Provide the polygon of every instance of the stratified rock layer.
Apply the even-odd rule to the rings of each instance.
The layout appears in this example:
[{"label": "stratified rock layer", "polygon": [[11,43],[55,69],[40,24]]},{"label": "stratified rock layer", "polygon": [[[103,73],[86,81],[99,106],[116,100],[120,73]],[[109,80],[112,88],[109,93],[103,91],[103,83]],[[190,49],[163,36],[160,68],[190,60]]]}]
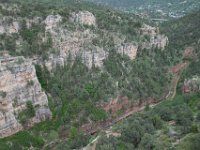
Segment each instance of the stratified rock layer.
[{"label": "stratified rock layer", "polygon": [[134,60],[135,59],[137,55],[138,47],[136,44],[128,43],[124,43],[118,50],[118,52],[124,55],[126,55],[132,60]]},{"label": "stratified rock layer", "polygon": [[14,20],[10,21],[9,20],[10,18],[5,17],[1,18],[0,16],[0,35],[6,33],[10,33],[8,34],[14,33],[18,33],[18,32],[20,29],[20,23],[19,22]]},{"label": "stratified rock layer", "polygon": [[96,18],[95,17],[91,12],[87,11],[80,11],[80,12],[76,14],[74,12],[72,15],[71,20],[78,23],[83,25],[87,25],[92,26],[90,25],[96,26]]},{"label": "stratified rock layer", "polygon": [[159,29],[155,27],[152,27],[148,25],[144,24],[142,28],[141,29],[141,34],[145,36],[148,36],[149,40],[148,38],[148,41],[147,41],[142,44],[142,48],[146,48],[148,49],[154,47],[156,47],[160,49],[163,49],[168,45],[169,41],[167,36],[160,34]]},{"label": "stratified rock layer", "polygon": [[26,109],[26,103],[30,100],[35,107],[36,114],[34,118],[29,118],[33,120],[32,124],[39,122],[46,119],[51,118],[51,113],[48,107],[48,100],[46,95],[43,91],[37,78],[35,68],[30,60],[27,60],[22,57],[16,57],[12,58],[0,58],[0,137],[5,137],[13,134],[23,129],[22,125],[21,125],[17,119],[18,113]]}]

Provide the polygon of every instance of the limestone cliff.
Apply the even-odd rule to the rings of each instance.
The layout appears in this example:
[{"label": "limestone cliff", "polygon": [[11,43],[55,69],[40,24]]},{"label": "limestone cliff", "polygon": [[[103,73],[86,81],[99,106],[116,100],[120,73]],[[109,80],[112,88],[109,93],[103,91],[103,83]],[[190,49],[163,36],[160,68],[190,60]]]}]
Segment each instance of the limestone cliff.
[{"label": "limestone cliff", "polygon": [[78,13],[72,13],[72,15],[70,19],[72,20],[70,21],[73,21],[83,25],[87,25],[92,26],[90,25],[96,26],[96,19],[95,17],[91,12],[87,11],[81,11]]},{"label": "limestone cliff", "polygon": [[196,92],[200,92],[200,78],[197,76],[195,76],[189,79],[185,79],[184,84],[182,88],[183,92],[185,93]]},{"label": "limestone cliff", "polygon": [[53,28],[57,26],[59,22],[63,21],[62,20],[62,17],[59,15],[51,15],[47,16],[47,18],[45,20],[46,30],[52,29]]},{"label": "limestone cliff", "polygon": [[[68,30],[61,25],[58,24],[62,21],[62,17],[59,15],[51,15],[46,17],[45,23],[46,33],[50,33],[51,36],[53,41],[53,47],[58,50],[59,55],[55,55],[51,54],[48,61],[44,62],[49,70],[51,70],[57,64],[62,65],[60,66],[64,65],[64,62],[71,53],[72,60],[75,60],[75,57],[80,56],[80,57],[85,64],[90,68],[91,68],[93,62],[96,66],[101,67],[103,63],[103,61],[106,57],[106,52],[102,48],[92,45],[92,39],[97,36],[94,33],[88,29],[83,31],[78,30],[74,31],[73,32]],[[96,19],[91,19],[92,14],[87,15],[91,13],[87,12],[85,16],[83,11],[78,13],[80,14],[75,15],[75,19],[77,16],[80,24],[81,21],[81,23],[90,25],[94,25],[95,21],[94,20]]]},{"label": "limestone cliff", "polygon": [[149,26],[149,25],[144,24],[142,28],[141,29],[141,34],[148,38],[147,40],[142,43],[142,48],[146,48],[148,49],[154,47],[156,47],[163,50],[168,44],[169,40],[168,42],[168,37],[162,34],[160,34],[159,29],[159,28]]},{"label": "limestone cliff", "polygon": [[[37,35],[40,39],[41,43],[46,41],[50,36],[52,40],[52,48],[56,53],[48,52],[48,59],[44,60],[40,56],[34,57],[35,63],[40,64],[44,64],[47,66],[48,70],[52,70],[57,64],[63,66],[70,53],[71,55],[71,59],[75,61],[75,57],[79,56],[86,65],[91,68],[92,64],[101,68],[103,64],[103,60],[107,58],[108,54],[108,50],[105,44],[98,45],[94,45],[92,41],[96,38],[98,39],[98,42],[107,38],[106,36],[114,38],[114,47],[119,54],[126,55],[132,60],[137,57],[138,47],[150,49],[153,47],[157,47],[163,49],[167,46],[168,42],[168,38],[164,35],[160,34],[157,28],[144,24],[140,30],[141,34],[139,36],[137,41],[127,41],[125,36],[118,33],[114,33],[107,31],[101,31],[102,36],[97,32],[98,28],[97,20],[94,14],[88,11],[79,11],[78,13],[74,12],[70,14],[70,17],[58,14],[53,15],[53,14],[48,15],[45,17],[35,16],[31,18],[13,18],[10,16],[3,17],[0,23],[0,34],[9,34],[11,37],[14,33],[19,35],[19,37],[16,41],[16,48],[18,52],[25,47],[27,43],[23,41],[19,34],[23,23],[23,27],[27,28],[29,32],[30,32],[33,25],[44,27],[43,33]],[[95,26],[94,30],[81,25]],[[71,22],[72,29],[66,28]],[[24,23],[22,20],[25,20],[25,25]]]},{"label": "limestone cliff", "polygon": [[138,49],[138,45],[137,44],[129,43],[123,43],[122,46],[119,47],[118,52],[122,54],[123,55],[125,55],[130,56],[128,57],[132,60],[136,58]]},{"label": "limestone cliff", "polygon": [[[98,35],[92,31],[88,29],[82,31],[78,29],[75,30],[77,31],[70,31],[63,27],[61,23],[62,19],[62,16],[58,15],[50,15],[45,19],[44,23],[45,22],[46,33],[50,33],[51,36],[53,40],[53,47],[59,51],[59,55],[55,55],[51,54],[48,61],[44,62],[49,70],[51,70],[57,64],[61,65],[62,66],[69,55],[70,54],[71,54],[71,58],[73,61],[77,55],[81,58],[82,58],[82,62],[86,64],[90,69],[93,63],[95,66],[102,67],[103,63],[103,60],[107,58],[108,54],[107,50],[103,47],[101,47],[93,45],[92,40],[97,37],[98,37]],[[124,39],[121,39],[119,35],[115,34],[111,35],[113,38],[117,39],[117,43],[115,40],[115,47],[118,51],[120,53],[124,55],[127,55],[131,60],[135,59],[137,55],[138,45],[136,42],[128,43],[124,42]],[[77,13],[73,13],[71,17],[70,18],[71,21],[75,22],[75,24],[82,24],[98,26],[96,23],[96,19],[94,15],[91,13],[87,11]]]},{"label": "limestone cliff", "polygon": [[[50,15],[46,17],[45,21],[45,25],[46,33],[50,33],[53,40],[53,47],[59,51],[59,55],[50,54],[49,60],[44,63],[50,71],[56,64],[63,65],[67,57],[71,54],[72,58],[70,59],[74,60],[76,56],[80,56],[82,58],[82,62],[86,64],[90,69],[93,64],[99,67],[103,66],[103,60],[107,58],[108,54],[107,49],[93,45],[92,40],[99,36],[90,29],[81,30],[77,28],[74,32],[67,29],[63,26],[61,22],[63,17],[57,14],[58,15]],[[160,34],[158,28],[152,27],[144,24],[141,30],[141,36],[148,36],[149,38],[148,40],[139,42],[132,41],[126,43],[124,38],[117,34],[110,34],[115,40],[114,44],[117,51],[123,55],[126,55],[132,60],[136,58],[138,50],[138,47],[151,49],[152,47],[156,47],[162,49],[166,47],[168,43],[168,38],[164,35]],[[69,19],[76,24],[87,25],[93,25],[98,27],[95,16],[91,12],[85,11],[77,13],[73,13]]]},{"label": "limestone cliff", "polygon": [[2,19],[1,17],[0,24],[0,34],[9,33],[9,34],[14,33],[18,33],[18,32],[20,29],[20,23],[16,20],[15,20],[12,18],[7,17],[3,17]]},{"label": "limestone cliff", "polygon": [[46,95],[43,91],[37,78],[35,68],[30,60],[25,59],[22,57],[16,57],[12,58],[0,58],[0,137],[5,137],[13,134],[23,129],[23,126],[19,123],[18,116],[19,113],[26,109],[26,103],[30,100],[35,108],[35,118],[30,118],[33,124],[49,118],[51,118],[51,113],[48,107],[48,100]]},{"label": "limestone cliff", "polygon": [[[112,15],[108,20],[103,20],[105,16],[101,18],[97,12],[93,11],[94,14],[86,10],[82,11],[72,9],[69,11],[64,10],[55,11],[49,10],[42,14],[40,13],[27,14],[23,12],[19,15],[13,16],[9,14],[0,16],[0,33],[1,37],[0,46],[0,55],[5,57],[0,58],[0,137],[5,137],[13,134],[23,129],[24,128],[19,118],[20,114],[26,109],[28,101],[32,102],[35,109],[35,117],[28,118],[28,126],[32,126],[33,124],[52,117],[48,106],[48,102],[46,94],[42,90],[41,86],[37,78],[35,69],[32,64],[45,64],[50,71],[58,64],[63,66],[69,57],[73,62],[78,56],[89,69],[94,65],[104,70],[103,65],[104,60],[108,57],[110,49],[112,49],[121,54],[127,56],[132,60],[137,59],[137,55],[139,48],[146,48],[150,49],[153,47],[164,49],[168,42],[168,38],[164,35],[160,34],[157,28],[145,25],[140,29],[141,26],[133,18],[129,19],[120,15],[119,13],[114,14],[110,12],[106,15]],[[6,7],[0,4],[1,8],[12,12],[12,10],[17,9],[13,12],[20,14],[20,7],[7,5]],[[26,59],[22,57],[10,57],[9,54],[16,55],[25,55],[31,59]],[[133,29],[130,36],[128,28],[129,26]],[[118,104],[115,109],[113,106],[113,109],[117,110]],[[115,103],[110,104],[115,106]]]}]

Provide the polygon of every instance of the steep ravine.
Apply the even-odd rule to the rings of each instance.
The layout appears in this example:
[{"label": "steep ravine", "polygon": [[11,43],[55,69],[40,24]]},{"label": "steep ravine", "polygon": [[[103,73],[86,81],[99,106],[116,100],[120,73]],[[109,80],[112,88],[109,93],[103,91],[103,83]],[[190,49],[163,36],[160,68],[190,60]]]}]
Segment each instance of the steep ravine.
[{"label": "steep ravine", "polygon": [[[48,57],[44,60],[40,55],[32,54],[26,57],[12,57],[9,53],[10,49],[2,48],[0,62],[0,137],[7,137],[21,130],[26,126],[30,127],[35,123],[51,118],[51,113],[48,106],[48,99],[37,78],[35,68],[33,64],[45,65],[50,72],[58,65],[63,66],[70,55],[73,61],[78,57],[80,57],[83,63],[90,69],[93,64],[102,70],[104,63],[109,54],[109,48],[107,48],[110,43],[106,45],[103,44],[95,45],[95,38],[97,41],[105,38],[106,42],[110,42],[110,39],[105,36],[107,36],[113,39],[113,48],[115,48],[117,53],[119,53],[124,56],[125,54],[131,60],[137,59],[139,47],[151,50],[151,48],[156,47],[162,50],[168,45],[168,38],[159,32],[158,28],[149,26],[144,24],[137,28],[138,40],[137,42],[133,40],[127,42],[125,35],[111,32],[111,31],[99,28],[98,19],[94,14],[88,11],[80,11],[76,12],[71,12],[69,16],[67,17],[58,13],[49,14],[44,17],[39,16],[35,16],[31,18],[26,18],[18,17],[14,18],[11,16],[0,16],[3,18],[0,22],[0,35],[7,37],[12,37],[14,33],[17,37],[14,42],[16,47],[13,51],[17,51],[16,55],[19,55],[23,48],[28,51],[30,47],[26,47],[29,42],[32,44],[36,37],[37,45],[49,44],[52,49],[48,51],[44,56]],[[20,114],[26,111],[28,102],[31,102],[35,110],[35,113],[33,117],[27,117],[24,125],[22,125]],[[66,27],[66,25],[75,25],[75,30],[71,30]],[[32,34],[36,36],[30,41],[26,41]],[[123,21],[123,17],[117,16],[122,21]],[[28,52],[31,53],[36,49],[33,49]],[[53,48],[57,52],[51,52]],[[99,33],[99,32],[103,34],[103,38]],[[47,41],[50,40],[51,45]],[[42,52],[45,45],[41,49]],[[1,43],[4,45],[5,41]],[[35,32],[39,29],[38,33]],[[145,37],[149,37],[146,40]]]}]

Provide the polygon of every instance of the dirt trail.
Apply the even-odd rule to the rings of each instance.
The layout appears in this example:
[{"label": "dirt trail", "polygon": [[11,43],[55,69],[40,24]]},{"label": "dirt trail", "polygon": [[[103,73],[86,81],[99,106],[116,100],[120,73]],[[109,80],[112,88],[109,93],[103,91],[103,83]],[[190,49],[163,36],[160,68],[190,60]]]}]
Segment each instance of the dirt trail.
[{"label": "dirt trail", "polygon": [[114,119],[109,119],[105,121],[100,122],[92,124],[88,124],[81,127],[80,130],[85,133],[90,134],[94,134],[100,130],[104,130],[107,129],[117,123],[132,115],[137,112],[143,111],[148,104],[150,108],[151,107],[154,107],[159,104],[164,100],[172,99],[174,98],[176,94],[176,90],[178,82],[180,78],[182,72],[189,64],[189,62],[187,61],[182,63],[181,63],[173,67],[171,70],[173,74],[173,78],[171,84],[170,91],[169,89],[168,93],[163,94],[163,96],[158,100],[153,100],[147,103],[147,102],[140,103],[139,105],[134,105],[128,109],[126,111],[123,115],[118,117]]},{"label": "dirt trail", "polygon": [[191,62],[186,59],[193,59],[195,58],[194,49],[193,47],[188,47],[184,50],[183,55],[183,63],[178,64],[173,67],[172,67],[171,71],[173,75],[173,79],[172,79],[170,91],[171,91],[170,94],[169,98],[170,97],[172,100],[175,96],[176,94],[177,85],[181,75],[184,69],[186,69],[190,63]]},{"label": "dirt trail", "polygon": [[[184,62],[173,67],[172,69],[173,77],[172,81],[171,86],[168,92],[164,93],[159,100],[156,100],[144,101],[140,103],[134,105],[134,104],[125,111],[124,114],[116,118],[110,118],[104,121],[102,121],[95,123],[90,123],[82,125],[78,130],[86,134],[90,134],[92,135],[96,133],[101,130],[105,130],[109,128],[115,124],[127,118],[135,113],[139,112],[144,110],[147,105],[149,105],[149,107],[154,107],[159,104],[165,100],[172,99],[174,98],[176,94],[176,90],[178,82],[180,78],[180,76],[183,70],[188,66],[189,62]],[[60,137],[64,139],[67,138],[69,131],[63,129],[62,134]]]},{"label": "dirt trail", "polygon": [[149,107],[153,107],[159,104],[161,101],[152,100],[152,101],[148,103],[146,102],[145,102],[138,104],[134,105],[128,109],[126,110],[124,114],[114,119],[112,118],[107,119],[107,120],[91,124],[90,123],[88,124],[83,125],[79,130],[84,133],[93,135],[94,134],[100,130],[105,130],[109,128],[115,124],[121,121],[137,112],[139,112],[145,109],[146,106],[149,105]]},{"label": "dirt trail", "polygon": [[[95,123],[90,123],[82,125],[78,130],[86,134],[94,134],[99,131],[102,130],[106,130],[115,124],[127,118],[137,112],[144,110],[147,105],[150,107],[154,107],[159,104],[165,100],[169,100],[174,98],[176,94],[177,85],[180,78],[181,74],[185,68],[189,65],[190,62],[186,60],[185,62],[183,58],[183,62],[172,67],[170,71],[173,75],[172,81],[171,82],[171,86],[167,92],[162,95],[160,99],[157,100],[153,99],[149,100],[151,101],[144,101],[140,103],[134,104],[127,109],[124,113],[123,115],[119,116],[116,118],[110,118],[104,121],[102,121]],[[186,48],[184,52],[184,58],[191,57],[193,56],[193,49],[191,48]],[[62,130],[62,135],[59,136],[62,138],[66,139],[69,132],[70,131],[65,130]]]},{"label": "dirt trail", "polygon": [[[91,123],[87,124],[84,125],[79,128],[79,131],[83,132],[86,134],[94,134],[99,131],[101,130],[106,131],[115,124],[129,117],[135,113],[142,111],[146,108],[147,105],[152,108],[161,103],[165,100],[173,99],[176,95],[176,91],[178,82],[180,78],[181,74],[185,68],[189,65],[189,61],[185,61],[185,62],[179,64],[173,67],[172,67],[171,71],[173,75],[172,81],[171,82],[171,86],[168,92],[164,93],[159,100],[154,100],[140,103],[140,104],[133,105],[133,106],[126,110],[124,114],[118,117],[113,119],[114,118],[107,119],[107,120],[95,123]],[[67,139],[69,134],[69,130],[62,129],[60,136],[61,139]],[[95,150],[96,144],[98,140],[99,136],[90,144],[94,143],[91,145],[91,149],[94,150]],[[56,143],[54,142],[56,141],[52,142],[43,146],[41,150],[44,150],[47,146]],[[191,49],[186,49],[185,52],[190,52],[193,50]]]},{"label": "dirt trail", "polygon": [[[86,128],[83,127],[81,130],[86,133],[89,134],[94,134],[100,130],[104,130],[105,131],[111,127],[115,124],[127,118],[137,112],[143,111],[147,105],[146,103],[143,103],[137,106],[133,106],[133,107],[128,109],[123,115],[113,120],[107,120],[103,122],[105,123],[99,124],[95,124],[91,125]],[[171,69],[172,75],[173,73],[173,78],[171,82],[171,86],[169,91],[168,93],[163,95],[158,101],[155,100],[149,103],[148,105],[152,108],[159,104],[163,102],[163,100],[168,100],[173,99],[176,95],[177,84],[178,84],[181,74],[185,68],[189,65],[189,62],[187,61],[182,63],[181,63],[175,66]],[[92,150],[95,150],[97,141],[95,141],[92,146]]]},{"label": "dirt trail", "polygon": [[[82,125],[78,130],[86,134],[90,134],[92,135],[101,130],[105,130],[109,128],[115,124],[127,118],[135,113],[139,112],[144,110],[147,105],[149,105],[149,107],[154,107],[159,104],[165,100],[172,99],[174,98],[176,94],[176,90],[178,82],[180,78],[180,76],[183,70],[188,66],[189,62],[185,62],[174,66],[171,70],[172,74],[173,72],[173,77],[172,81],[171,86],[168,92],[164,93],[159,100],[156,100],[144,101],[140,103],[133,105],[126,110],[123,115],[120,116],[116,118],[110,118],[104,121],[102,121],[95,123],[90,123]],[[69,132],[70,131],[64,130],[62,132],[61,138],[65,139],[67,136]]]},{"label": "dirt trail", "polygon": [[183,63],[177,65],[172,68],[173,78],[171,83],[170,94],[169,96],[172,100],[176,95],[176,93],[177,85],[183,70],[189,65],[189,61],[187,61]]}]

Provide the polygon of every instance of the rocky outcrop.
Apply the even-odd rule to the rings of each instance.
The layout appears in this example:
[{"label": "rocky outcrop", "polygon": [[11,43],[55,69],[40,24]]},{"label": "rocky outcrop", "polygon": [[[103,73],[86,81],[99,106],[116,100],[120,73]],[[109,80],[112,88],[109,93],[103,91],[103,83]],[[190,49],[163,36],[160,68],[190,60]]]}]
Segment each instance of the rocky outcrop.
[{"label": "rocky outcrop", "polygon": [[47,16],[45,20],[46,30],[48,30],[54,28],[58,25],[58,23],[62,21],[62,17],[59,15],[50,15],[48,16]]},{"label": "rocky outcrop", "polygon": [[[75,57],[79,56],[82,58],[82,62],[86,64],[90,69],[93,63],[96,66],[101,67],[103,64],[103,60],[107,57],[106,48],[102,46],[100,47],[93,45],[92,41],[94,38],[99,36],[97,33],[87,28],[82,28],[77,24],[88,25],[92,25],[96,26],[96,19],[94,15],[90,12],[86,11],[82,11],[80,12],[71,14],[70,20],[76,23],[71,24],[74,25],[76,30],[66,28],[66,24],[62,23],[64,16],[58,15],[60,14],[54,15],[49,15],[44,19],[41,17],[35,17],[27,19],[25,23],[27,28],[31,28],[33,24],[41,25],[41,26],[45,25],[45,31],[44,35],[40,34],[37,36],[43,36],[42,41],[46,41],[48,37],[52,37],[52,47],[55,51],[55,53],[49,52],[48,60],[44,61],[37,57],[37,64],[45,64],[50,71],[57,65],[63,66],[70,53],[72,55],[71,59],[75,61]],[[149,48],[156,47],[164,49],[168,42],[168,38],[165,36],[160,34],[157,28],[145,25],[141,28],[141,37],[150,37],[144,41],[136,42],[133,41],[125,42],[126,37],[112,33],[108,35],[112,36],[115,42],[114,44],[119,53],[123,55],[127,55],[131,60],[135,59],[137,55],[138,47],[145,48]],[[8,25],[0,25],[0,34],[7,33],[15,33],[19,32],[21,24],[22,24],[22,20],[19,18],[13,19],[12,17],[12,22]],[[16,47],[20,50],[23,44],[23,40],[20,38],[16,40]],[[0,22],[5,22],[4,20]]]},{"label": "rocky outcrop", "polygon": [[[60,55],[56,56],[55,54],[55,56],[52,54],[51,54],[48,59],[48,61],[47,59],[44,63],[48,70],[50,71],[58,65],[60,66],[64,66],[65,62],[65,61],[67,58],[68,57],[63,57]],[[35,64],[41,64],[39,63],[43,61],[42,60],[40,61],[38,61],[40,62]]]},{"label": "rocky outcrop", "polygon": [[41,17],[35,17],[31,19],[27,19],[26,22],[26,26],[29,30],[33,25],[34,24],[39,24],[43,22],[43,18]]},{"label": "rocky outcrop", "polygon": [[118,52],[122,54],[123,55],[127,55],[131,60],[135,59],[137,55],[138,45],[137,44],[127,43],[123,43],[125,44],[121,44],[123,45],[119,47]]},{"label": "rocky outcrop", "polygon": [[87,11],[80,11],[80,12],[76,14],[74,12],[72,15],[70,19],[70,20],[78,23],[83,25],[87,25],[92,26],[90,25],[96,26],[96,19],[95,17],[91,12]]},{"label": "rocky outcrop", "polygon": [[150,25],[143,24],[142,28],[139,30],[141,30],[141,34],[146,35],[156,35],[158,31],[158,28],[149,26]]},{"label": "rocky outcrop", "polygon": [[198,76],[194,76],[194,77],[190,79],[186,79],[184,82],[184,84],[182,88],[183,93],[199,92],[200,92],[200,78]]},{"label": "rocky outcrop", "polygon": [[154,47],[156,47],[160,49],[164,49],[168,44],[169,43],[168,38],[167,36],[160,34],[159,29],[155,27],[152,27],[148,25],[144,24],[142,28],[139,30],[141,30],[141,34],[144,35],[145,38],[147,38],[145,42],[142,43],[142,48],[146,48],[148,49]]},{"label": "rocky outcrop", "polygon": [[106,58],[108,55],[103,49],[99,48],[91,51],[83,51],[81,54],[82,62],[87,65],[88,68],[91,68],[93,64],[97,67],[101,67],[103,64],[103,60],[106,59]]},{"label": "rocky outcrop", "polygon": [[167,45],[168,43],[168,39],[165,35],[161,35],[159,34],[153,37],[152,38],[151,36],[150,43],[152,47],[156,47],[160,49],[164,49]]},{"label": "rocky outcrop", "polygon": [[[63,66],[70,53],[72,61],[78,56],[82,58],[82,62],[86,64],[90,69],[93,63],[96,66],[101,67],[103,64],[103,60],[107,58],[106,48],[93,45],[92,40],[100,35],[93,31],[88,28],[82,28],[77,24],[88,25],[92,25],[96,26],[96,19],[94,15],[90,12],[86,11],[82,11],[80,12],[71,14],[70,20],[76,23],[71,24],[74,25],[76,30],[66,28],[66,24],[62,23],[64,16],[58,15],[48,15],[45,19],[36,16],[32,18],[26,19],[26,27],[31,28],[33,24],[45,26],[45,31],[44,35],[40,34],[37,36],[43,36],[41,41],[46,41],[50,36],[52,40],[52,49],[54,49],[55,53],[49,52],[48,56],[48,60],[43,61],[41,58],[37,58],[36,64],[45,64],[50,72],[56,65]],[[113,36],[115,48],[123,55],[127,55],[132,61],[137,57],[138,47],[145,48],[149,48],[156,47],[164,49],[168,42],[168,40],[166,36],[160,34],[157,28],[146,25],[141,28],[141,37],[150,37],[145,41],[135,42],[133,41],[125,42],[126,37],[117,34],[112,33],[107,36]],[[20,18],[16,18],[12,24],[12,28],[8,30],[0,27],[0,33],[16,33],[20,30],[20,26],[22,22]],[[16,41],[17,50],[18,49],[20,50],[23,44],[23,40],[19,37]],[[7,28],[11,28],[8,25]]]},{"label": "rocky outcrop", "polygon": [[[65,62],[69,55],[70,53],[72,61],[73,59],[74,61],[76,57],[80,57],[81,58],[83,63],[85,63],[90,69],[92,66],[92,62],[96,66],[100,67],[103,65],[103,61],[106,57],[107,55],[105,51],[101,48],[93,46],[91,42],[95,35],[94,33],[87,29],[88,30],[81,31],[77,30],[72,32],[62,27],[62,25],[61,24],[58,28],[59,23],[62,19],[62,17],[58,15],[53,16],[52,14],[45,19],[46,31],[47,32],[51,34],[52,39],[53,43],[53,47],[57,50],[57,54],[50,54],[49,58],[46,62],[45,60],[45,65],[47,66],[48,70],[51,70],[57,65],[63,66]],[[91,15],[88,19],[86,19],[88,15],[84,16],[86,17],[85,20],[82,13],[77,14],[74,19],[77,20],[77,19],[83,23],[93,24],[95,19],[90,19]],[[86,14],[89,13],[88,11]]]},{"label": "rocky outcrop", "polygon": [[20,24],[19,22],[14,20],[11,18],[4,17],[0,19],[0,34],[9,33],[7,34],[18,33],[20,29]]},{"label": "rocky outcrop", "polygon": [[13,58],[1,58],[0,61],[0,137],[5,137],[13,134],[19,131],[23,128],[17,119],[20,112],[26,109],[26,103],[30,100],[35,108],[36,114],[33,120],[32,124],[39,122],[46,119],[51,118],[51,113],[48,107],[48,100],[46,95],[43,91],[37,78],[35,68],[32,64],[31,60],[24,59],[23,57],[17,57]]},{"label": "rocky outcrop", "polygon": [[[26,19],[19,17],[15,18],[10,16],[0,17],[0,34],[5,34],[3,33],[8,34],[19,33],[20,29],[22,29],[22,25],[24,28],[24,24],[28,29],[31,28],[34,24],[38,24],[43,25],[43,23],[46,23],[47,27],[47,29],[52,27],[54,26],[55,28],[55,24],[51,23],[53,22],[51,16],[47,17],[46,21],[45,19],[44,21],[42,17],[34,17],[31,19],[26,18]],[[55,16],[54,21],[60,22],[57,20],[59,20],[61,16]]]}]

